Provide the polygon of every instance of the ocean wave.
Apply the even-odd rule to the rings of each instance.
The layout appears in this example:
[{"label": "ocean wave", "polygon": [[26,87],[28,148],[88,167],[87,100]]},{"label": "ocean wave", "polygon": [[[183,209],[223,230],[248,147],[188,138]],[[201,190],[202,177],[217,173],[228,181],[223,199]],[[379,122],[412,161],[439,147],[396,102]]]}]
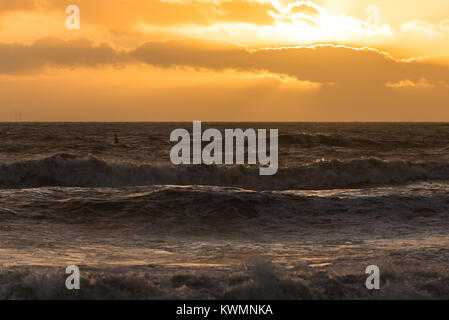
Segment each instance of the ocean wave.
[{"label": "ocean wave", "polygon": [[281,168],[275,176],[259,176],[259,168],[239,165],[233,166],[208,166],[204,165],[190,166],[154,165],[150,164],[140,165],[128,163],[108,162],[93,156],[82,158],[68,154],[59,154],[39,160],[31,160],[0,165],[0,185],[4,188],[26,188],[50,186],[77,187],[116,187],[162,185],[200,185],[236,187],[254,190],[298,190],[348,188],[373,185],[393,184],[426,180],[444,180],[449,179],[449,163],[443,162],[408,162],[400,160],[384,161],[377,159],[362,159],[346,161],[333,160],[316,162],[311,164],[300,166]]},{"label": "ocean wave", "polygon": [[419,145],[414,142],[401,140],[378,140],[374,141],[369,139],[364,139],[353,137],[347,137],[335,136],[324,134],[317,134],[298,133],[294,134],[285,134],[279,136],[279,143],[282,145],[293,145],[316,146],[321,146],[319,145],[335,147],[356,148],[368,148],[373,147],[382,149],[405,148],[417,147]]},{"label": "ocean wave", "polygon": [[27,300],[46,299],[68,300],[109,299],[117,300],[138,299],[158,300],[163,299],[181,299],[244,300],[257,299],[261,300],[344,299],[449,299],[447,268],[441,267],[425,272],[427,266],[421,265],[419,268],[398,262],[389,262],[383,270],[381,281],[382,290],[374,293],[366,289],[363,285],[367,277],[356,270],[346,273],[338,273],[325,270],[313,270],[303,267],[290,272],[281,266],[264,261],[244,265],[222,272],[204,269],[187,271],[178,270],[171,274],[154,274],[154,266],[121,266],[113,268],[96,269],[82,266],[81,290],[69,291],[64,286],[66,275],[63,268],[35,267],[10,268],[0,273],[2,284],[0,288],[0,299],[7,300],[23,299]]},{"label": "ocean wave", "polygon": [[[366,223],[373,225],[388,223],[394,218],[398,222],[390,227],[416,228],[424,226],[432,226],[433,230],[448,228],[447,214],[449,206],[449,195],[446,184],[431,187],[404,186],[388,191],[388,187],[365,190],[291,191],[265,191],[259,192],[235,188],[202,186],[159,186],[116,188],[48,188],[13,190],[5,190],[1,193],[3,210],[0,209],[0,221],[7,221],[19,223],[34,221],[51,221],[65,224],[82,225],[101,230],[130,228],[143,234],[175,234],[183,236],[191,235],[195,237],[204,235],[227,234],[246,237],[251,236],[299,233],[303,236],[314,233],[318,230],[344,228],[350,225],[352,234],[366,234]],[[382,227],[385,232],[393,232],[387,224]]]},{"label": "ocean wave", "polygon": [[[354,145],[356,141],[351,142],[351,140],[343,138],[328,136],[330,135],[318,134],[297,133],[295,134],[285,134],[279,136],[279,140],[280,144],[303,145],[318,145],[323,144],[321,145],[335,146],[348,147]],[[367,140],[363,140],[364,144],[367,145],[372,144],[372,142]]]}]

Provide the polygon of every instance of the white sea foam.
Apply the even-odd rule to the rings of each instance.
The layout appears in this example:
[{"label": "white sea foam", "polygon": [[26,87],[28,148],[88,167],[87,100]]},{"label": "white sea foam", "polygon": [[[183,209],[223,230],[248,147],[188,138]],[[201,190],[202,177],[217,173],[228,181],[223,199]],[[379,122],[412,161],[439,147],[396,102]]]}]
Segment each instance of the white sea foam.
[{"label": "white sea foam", "polygon": [[288,190],[348,188],[360,186],[403,183],[412,181],[431,180],[449,180],[449,163],[443,162],[409,162],[401,160],[387,161],[372,158],[366,159],[342,161],[336,160],[316,162],[309,165],[281,168],[276,176],[259,177],[257,167],[202,165],[195,166],[145,165],[138,165],[129,163],[107,162],[93,156],[86,158],[81,158],[68,154],[59,154],[39,160],[32,160],[0,165],[0,186],[14,188],[50,186],[85,187],[112,187],[162,185],[203,185],[239,187],[256,190]]}]

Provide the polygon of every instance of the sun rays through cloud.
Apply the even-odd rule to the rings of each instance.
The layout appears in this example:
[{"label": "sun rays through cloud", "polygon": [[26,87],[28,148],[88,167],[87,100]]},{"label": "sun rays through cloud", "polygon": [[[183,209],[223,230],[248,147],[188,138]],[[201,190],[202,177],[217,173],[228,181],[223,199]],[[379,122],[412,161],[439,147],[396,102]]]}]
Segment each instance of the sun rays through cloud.
[{"label": "sun rays through cloud", "polygon": [[[81,15],[81,29],[72,31],[66,28],[66,0],[3,0],[0,4],[0,73],[3,86],[1,118],[6,119],[18,109],[27,111],[31,119],[39,120],[43,115],[32,102],[39,98],[35,94],[13,95],[14,92],[46,92],[47,100],[63,103],[63,97],[47,89],[60,76],[61,92],[81,89],[85,98],[80,105],[66,104],[70,110],[57,112],[62,116],[72,114],[75,107],[82,114],[109,100],[106,93],[99,102],[96,90],[107,92],[108,84],[123,96],[117,100],[126,105],[127,98],[137,103],[135,107],[123,108],[116,105],[114,112],[124,119],[135,119],[133,111],[148,108],[155,120],[164,120],[172,107],[173,96],[183,95],[184,114],[196,114],[212,101],[212,96],[204,93],[211,89],[217,97],[227,95],[235,96],[235,103],[245,105],[260,105],[266,114],[260,118],[274,120],[269,108],[277,108],[276,120],[345,120],[349,112],[342,113],[339,109],[351,110],[353,114],[362,115],[361,109],[376,108],[376,118],[353,118],[366,121],[387,119],[392,116],[400,120],[406,105],[419,120],[428,117],[425,106],[433,103],[437,115],[431,117],[448,119],[449,47],[449,6],[447,1],[436,0],[432,7],[415,0],[400,2],[410,10],[383,0],[372,1],[282,0],[77,0]],[[218,108],[208,114],[210,118],[237,121],[235,113],[227,112],[225,108]],[[250,114],[237,120],[253,120]],[[149,88],[157,88],[158,94],[148,92]],[[88,76],[89,81],[74,81]],[[275,101],[283,101],[280,109]],[[117,90],[117,82],[123,87]],[[183,90],[190,90],[186,96]]]}]

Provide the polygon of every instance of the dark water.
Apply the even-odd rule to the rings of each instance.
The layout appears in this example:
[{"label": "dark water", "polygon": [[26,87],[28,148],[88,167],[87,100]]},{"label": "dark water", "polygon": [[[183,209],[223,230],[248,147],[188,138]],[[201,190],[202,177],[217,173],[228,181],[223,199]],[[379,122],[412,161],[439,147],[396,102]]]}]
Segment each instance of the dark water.
[{"label": "dark water", "polygon": [[[192,123],[54,124],[0,124],[0,298],[246,298],[448,298],[449,228],[449,124],[330,124],[318,123],[266,124],[203,124],[203,128],[279,128],[279,172],[274,176],[259,176],[258,166],[171,166],[169,134],[175,128],[191,129]],[[82,290],[75,294],[64,289],[64,269],[71,264],[79,265],[82,271]],[[374,294],[365,288],[365,268],[373,263],[381,268],[382,290]],[[116,133],[120,143],[113,143]]]}]

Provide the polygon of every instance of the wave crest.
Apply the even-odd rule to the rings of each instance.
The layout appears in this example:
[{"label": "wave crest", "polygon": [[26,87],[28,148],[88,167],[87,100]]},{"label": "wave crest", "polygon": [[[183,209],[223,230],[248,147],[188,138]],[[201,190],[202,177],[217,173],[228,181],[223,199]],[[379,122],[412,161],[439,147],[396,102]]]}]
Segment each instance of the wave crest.
[{"label": "wave crest", "polygon": [[384,161],[377,159],[363,159],[347,161],[334,160],[317,162],[307,165],[293,167],[281,168],[275,176],[260,176],[258,167],[232,166],[185,166],[157,165],[148,164],[140,165],[125,163],[108,162],[93,156],[82,158],[68,154],[58,154],[39,160],[32,160],[0,165],[0,185],[4,188],[24,188],[50,186],[79,187],[115,187],[161,185],[204,185],[237,187],[256,190],[290,190],[347,188],[370,185],[392,184],[423,180],[444,180],[449,179],[449,163],[441,162],[419,162],[413,163],[400,160]]},{"label": "wave crest", "polygon": [[287,134],[279,136],[279,142],[284,145],[292,145],[315,146],[341,147],[346,148],[371,148],[371,147],[389,150],[396,148],[409,148],[419,146],[416,143],[403,140],[374,140],[350,137],[344,137],[336,135],[318,134],[297,133],[295,134]]}]

